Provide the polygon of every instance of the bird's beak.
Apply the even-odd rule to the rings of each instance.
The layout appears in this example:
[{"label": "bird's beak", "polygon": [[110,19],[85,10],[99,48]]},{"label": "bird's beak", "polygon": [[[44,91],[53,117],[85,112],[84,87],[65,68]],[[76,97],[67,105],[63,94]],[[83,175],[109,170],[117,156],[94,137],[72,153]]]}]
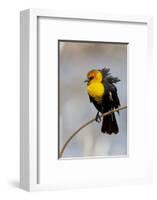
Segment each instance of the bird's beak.
[{"label": "bird's beak", "polygon": [[83,81],[85,82],[83,83],[88,83],[89,81],[89,79],[87,79]]}]

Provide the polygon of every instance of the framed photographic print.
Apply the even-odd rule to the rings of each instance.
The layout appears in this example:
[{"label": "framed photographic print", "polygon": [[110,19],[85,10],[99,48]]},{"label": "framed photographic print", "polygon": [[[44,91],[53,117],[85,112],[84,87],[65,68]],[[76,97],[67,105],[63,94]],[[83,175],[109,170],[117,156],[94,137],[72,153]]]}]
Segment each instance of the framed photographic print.
[{"label": "framed photographic print", "polygon": [[[151,85],[152,53],[153,40],[152,33],[152,17],[147,17],[105,16],[98,14],[72,13],[63,13],[47,10],[30,9],[21,12],[20,21],[20,41],[21,49],[20,62],[21,70],[20,74],[21,80],[20,98],[21,105],[20,130],[21,134],[20,147],[20,176],[21,188],[28,190],[55,189],[85,187],[90,187],[121,184],[140,183],[148,183],[152,181],[152,129],[151,120],[148,115],[150,102],[149,93],[149,88]],[[147,81],[147,84],[142,85]]]}]

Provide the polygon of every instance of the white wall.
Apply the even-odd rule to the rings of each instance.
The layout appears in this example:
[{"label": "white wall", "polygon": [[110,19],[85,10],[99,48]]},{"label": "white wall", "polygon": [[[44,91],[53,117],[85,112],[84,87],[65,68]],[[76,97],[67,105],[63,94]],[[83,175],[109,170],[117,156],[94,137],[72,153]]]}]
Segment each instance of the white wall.
[{"label": "white wall", "polygon": [[[5,0],[0,2],[0,67],[1,71],[0,76],[0,90],[1,94],[0,103],[0,158],[0,199],[33,199],[31,200],[38,199],[80,199],[84,198],[93,199],[97,198],[106,199],[147,199],[156,199],[157,197],[156,189],[157,185],[157,170],[155,170],[155,180],[153,185],[136,186],[124,187],[120,187],[97,189],[61,191],[38,193],[27,193],[19,189],[18,190],[19,172],[19,11],[30,7],[33,8],[44,8],[66,10],[81,10],[101,12],[113,14],[118,14],[137,15],[151,15],[155,16],[155,22],[157,22],[157,18],[155,0],[145,0],[141,1],[133,0],[129,1],[125,0],[112,0],[108,1],[104,0],[101,1],[97,0],[92,1],[90,0],[69,1],[51,0],[9,0]],[[156,107],[153,103],[156,101],[156,87],[152,86],[152,104],[150,108],[155,120],[156,116]],[[157,144],[155,150],[155,168],[157,168]],[[157,70],[155,68],[154,77],[156,79]],[[157,135],[154,136],[154,141],[157,141]],[[155,47],[155,52],[157,52],[157,44]],[[155,26],[154,35],[157,33]],[[157,41],[155,38],[155,44]]]}]

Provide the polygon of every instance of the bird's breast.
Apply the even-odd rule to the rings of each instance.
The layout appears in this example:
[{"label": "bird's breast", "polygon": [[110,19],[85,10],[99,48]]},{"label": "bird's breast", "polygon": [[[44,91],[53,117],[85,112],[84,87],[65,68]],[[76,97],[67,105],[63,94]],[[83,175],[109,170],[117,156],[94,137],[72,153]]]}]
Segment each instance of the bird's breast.
[{"label": "bird's breast", "polygon": [[99,82],[96,82],[92,83],[88,85],[87,86],[87,90],[89,95],[94,98],[94,100],[98,102],[99,103],[101,103],[103,95],[104,95],[105,89],[103,84]]}]

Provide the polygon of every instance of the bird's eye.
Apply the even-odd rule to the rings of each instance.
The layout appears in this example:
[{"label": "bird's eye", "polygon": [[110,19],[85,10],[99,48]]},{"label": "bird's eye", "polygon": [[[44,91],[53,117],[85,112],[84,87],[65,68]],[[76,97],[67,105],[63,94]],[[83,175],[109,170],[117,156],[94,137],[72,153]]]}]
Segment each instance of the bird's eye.
[{"label": "bird's eye", "polygon": [[91,80],[95,77],[92,75],[93,76],[89,76],[88,79]]}]

